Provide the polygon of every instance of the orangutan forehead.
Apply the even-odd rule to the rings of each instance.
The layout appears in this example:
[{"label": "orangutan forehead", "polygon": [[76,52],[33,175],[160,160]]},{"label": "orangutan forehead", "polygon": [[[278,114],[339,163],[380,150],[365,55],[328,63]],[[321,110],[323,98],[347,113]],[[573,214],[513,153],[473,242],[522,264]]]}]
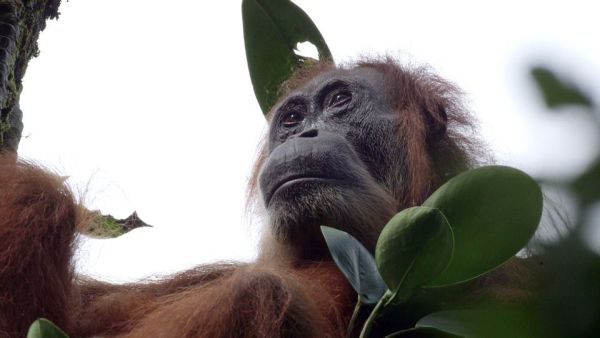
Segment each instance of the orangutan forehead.
[{"label": "orangutan forehead", "polygon": [[312,93],[316,92],[329,83],[337,81],[341,81],[351,83],[357,83],[384,93],[385,89],[385,83],[384,74],[373,68],[369,67],[354,67],[356,68],[344,69],[333,69],[316,75],[302,86],[292,91],[289,95]]}]

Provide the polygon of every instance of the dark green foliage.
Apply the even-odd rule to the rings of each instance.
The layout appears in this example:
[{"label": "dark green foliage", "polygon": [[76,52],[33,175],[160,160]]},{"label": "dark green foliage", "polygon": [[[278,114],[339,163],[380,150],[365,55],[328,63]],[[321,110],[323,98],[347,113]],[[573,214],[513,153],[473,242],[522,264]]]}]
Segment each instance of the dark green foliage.
[{"label": "dark green foliage", "polygon": [[[547,249],[546,258],[544,269],[546,282],[540,298],[540,307],[545,315],[540,322],[549,326],[557,337],[596,337],[600,332],[600,257],[597,253],[590,250],[581,240],[583,234],[578,231],[584,228],[581,224],[569,237]],[[598,223],[593,223],[592,226],[599,227]]]},{"label": "dark green foliage", "polygon": [[[600,255],[590,249],[585,240],[589,239],[593,242],[598,242],[598,231],[592,231],[600,226],[595,207],[600,199],[600,151],[591,165],[580,174],[568,180],[552,183],[573,193],[578,201],[575,218],[578,221],[571,233],[562,240],[546,248],[544,271],[545,284],[540,296],[539,305],[544,316],[540,321],[551,329],[556,337],[596,337],[600,331]],[[553,102],[564,102],[586,108],[591,118],[595,120],[598,134],[600,131],[600,123],[598,113],[592,99],[581,91],[578,86],[565,84],[554,76],[552,71],[546,70],[555,88],[548,91],[546,83],[535,82],[547,98],[545,102],[549,109],[555,109],[559,106]]]},{"label": "dark green foliage", "polygon": [[440,209],[444,213],[453,229],[455,244],[454,255],[450,266],[429,286],[440,286],[469,280],[495,268],[512,257],[525,246],[537,228],[540,220],[543,204],[541,191],[538,184],[526,174],[516,169],[502,166],[486,166],[466,172],[452,179],[441,187],[426,200],[422,205]]},{"label": "dark green foliage", "polygon": [[437,277],[447,268],[453,256],[454,244],[454,239],[451,227],[446,218],[439,209],[424,207],[413,207],[402,211],[392,218],[385,227],[378,240],[376,250],[376,260],[378,269],[392,293],[388,303],[400,303],[406,300],[416,288],[420,287],[430,282]]},{"label": "dark green foliage", "polygon": [[531,320],[535,313],[526,307],[519,307],[517,308],[489,308],[473,310],[457,310],[445,311],[429,314],[418,321],[415,326],[418,328],[425,328],[436,329],[440,331],[460,337],[477,338],[475,337],[497,338],[518,337],[522,338],[553,337],[540,323],[539,321]]},{"label": "dark green foliage", "polygon": [[320,60],[332,59],[331,54],[320,32],[307,14],[289,0],[243,0],[242,5],[242,12],[247,62],[255,94],[263,113],[267,114],[270,109],[276,102],[280,85],[302,64],[310,60],[296,53],[297,44],[306,41],[310,42],[317,48]]},{"label": "dark green foliage", "polygon": [[587,95],[582,92],[578,87],[565,81],[557,76],[555,73],[548,69],[543,67],[535,67],[531,69],[531,75],[536,83],[548,108],[556,108],[568,105],[580,105],[586,107],[592,107],[592,102]]},{"label": "dark green foliage", "polygon": [[600,198],[600,157],[593,164],[589,166],[585,172],[578,177],[573,180],[571,186],[572,189],[576,194],[583,206],[584,205],[588,205],[599,200]]},{"label": "dark green foliage", "polygon": [[30,327],[27,334],[27,338],[68,338],[68,335],[50,321],[44,318],[40,318],[33,323]]},{"label": "dark green foliage", "polygon": [[[388,288],[371,313],[361,332],[361,338],[370,336],[374,322],[387,307],[406,302],[423,287],[442,289],[446,286],[467,281],[494,269],[513,256],[529,241],[540,221],[542,206],[542,195],[538,184],[526,174],[513,168],[502,166],[487,166],[468,171],[455,177],[440,187],[424,202],[424,206],[411,208],[402,211],[392,218],[384,228],[377,242],[375,259],[379,273],[372,271],[377,276],[381,274]],[[445,312],[424,317],[413,330],[397,332],[395,336],[424,334],[423,330],[434,330],[466,337],[486,337],[481,334],[497,324],[492,315],[478,310],[472,313]],[[354,286],[356,282],[356,273],[347,273],[358,268],[348,268],[358,260],[346,259],[341,265],[338,258],[344,246],[332,249],[332,256]],[[518,323],[524,320],[521,309],[506,311],[502,308],[498,314]],[[534,328],[517,326],[515,333],[523,333],[525,337],[534,337],[539,327],[533,322]],[[335,236],[343,238],[351,236],[336,230]],[[333,235],[325,233],[327,243]],[[348,246],[357,247],[358,243],[350,242]],[[454,292],[451,286],[448,292]]]}]

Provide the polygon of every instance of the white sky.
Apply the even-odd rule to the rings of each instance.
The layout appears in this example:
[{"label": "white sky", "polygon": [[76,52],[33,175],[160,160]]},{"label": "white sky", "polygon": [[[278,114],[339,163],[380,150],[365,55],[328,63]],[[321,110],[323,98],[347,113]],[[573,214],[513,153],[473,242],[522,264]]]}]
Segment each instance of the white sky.
[{"label": "white sky", "polygon": [[[78,265],[81,272],[112,281],[125,281],[177,271],[200,263],[224,259],[251,259],[254,255],[259,226],[243,217],[245,184],[265,122],[253,95],[244,53],[240,1],[87,0],[63,2],[60,20],[49,22],[39,41],[41,56],[31,61],[25,78],[21,104],[24,114],[25,131],[20,147],[21,156],[36,160],[70,177],[70,183],[85,192],[89,207],[124,218],[134,210],[155,228],[139,229],[115,240],[82,240]],[[390,54],[410,63],[431,65],[441,75],[457,83],[467,94],[470,105],[480,121],[482,134],[500,163],[516,166],[536,176],[569,177],[590,162],[599,142],[589,118],[579,110],[560,115],[546,113],[527,75],[528,66],[540,63],[549,65],[585,86],[596,98],[600,98],[600,54],[598,18],[599,6],[593,1],[402,1],[296,0],[318,25],[337,61],[349,61],[363,55]]]}]

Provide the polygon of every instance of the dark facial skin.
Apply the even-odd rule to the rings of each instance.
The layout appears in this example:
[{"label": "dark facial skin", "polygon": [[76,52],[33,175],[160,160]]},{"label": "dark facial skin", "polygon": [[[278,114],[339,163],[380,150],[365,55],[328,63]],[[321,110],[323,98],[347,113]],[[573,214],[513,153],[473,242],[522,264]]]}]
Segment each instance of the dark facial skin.
[{"label": "dark facial skin", "polygon": [[391,192],[397,184],[401,184],[401,173],[403,150],[398,141],[398,113],[388,104],[382,75],[372,68],[356,68],[349,70],[337,70],[319,75],[305,86],[289,95],[278,103],[273,112],[268,137],[269,156],[260,174],[259,183],[264,203],[268,212],[271,228],[276,239],[294,247],[301,248],[300,256],[309,259],[318,254],[323,247],[319,226],[324,225],[332,226],[351,233],[369,249],[373,249],[379,231],[396,211],[395,199]]}]

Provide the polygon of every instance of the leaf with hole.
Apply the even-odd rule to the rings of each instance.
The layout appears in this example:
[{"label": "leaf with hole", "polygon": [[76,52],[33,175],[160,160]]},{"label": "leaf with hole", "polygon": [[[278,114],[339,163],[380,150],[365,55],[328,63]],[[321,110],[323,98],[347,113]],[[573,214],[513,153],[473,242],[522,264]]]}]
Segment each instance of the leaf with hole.
[{"label": "leaf with hole", "polygon": [[440,209],[446,217],[452,228],[454,236],[454,253],[451,263],[445,271],[427,286],[437,287],[467,281],[491,270],[508,260],[526,245],[538,226],[541,216],[543,202],[540,187],[531,177],[519,170],[504,166],[487,166],[468,171],[453,178],[438,189],[422,205]]},{"label": "leaf with hole", "polygon": [[300,8],[288,0],[242,0],[242,17],[247,61],[251,79],[256,97],[264,114],[267,114],[270,109],[276,102],[279,87],[293,72],[298,66],[311,60],[296,53],[298,43],[310,42],[317,48],[320,60],[332,60],[332,56],[326,43],[318,29],[308,15]]},{"label": "leaf with hole", "polygon": [[321,226],[321,230],[333,259],[358,294],[362,303],[369,304],[373,304],[377,302],[387,289],[377,270],[374,258],[371,254],[361,243],[348,233],[340,230],[325,226]]},{"label": "leaf with hole", "polygon": [[377,242],[375,257],[378,269],[388,287],[394,293],[388,303],[400,303],[404,301],[412,294],[413,290],[431,281],[446,269],[452,258],[454,243],[452,230],[445,216],[438,209],[426,207],[413,207],[402,211],[393,217],[384,228]]}]

